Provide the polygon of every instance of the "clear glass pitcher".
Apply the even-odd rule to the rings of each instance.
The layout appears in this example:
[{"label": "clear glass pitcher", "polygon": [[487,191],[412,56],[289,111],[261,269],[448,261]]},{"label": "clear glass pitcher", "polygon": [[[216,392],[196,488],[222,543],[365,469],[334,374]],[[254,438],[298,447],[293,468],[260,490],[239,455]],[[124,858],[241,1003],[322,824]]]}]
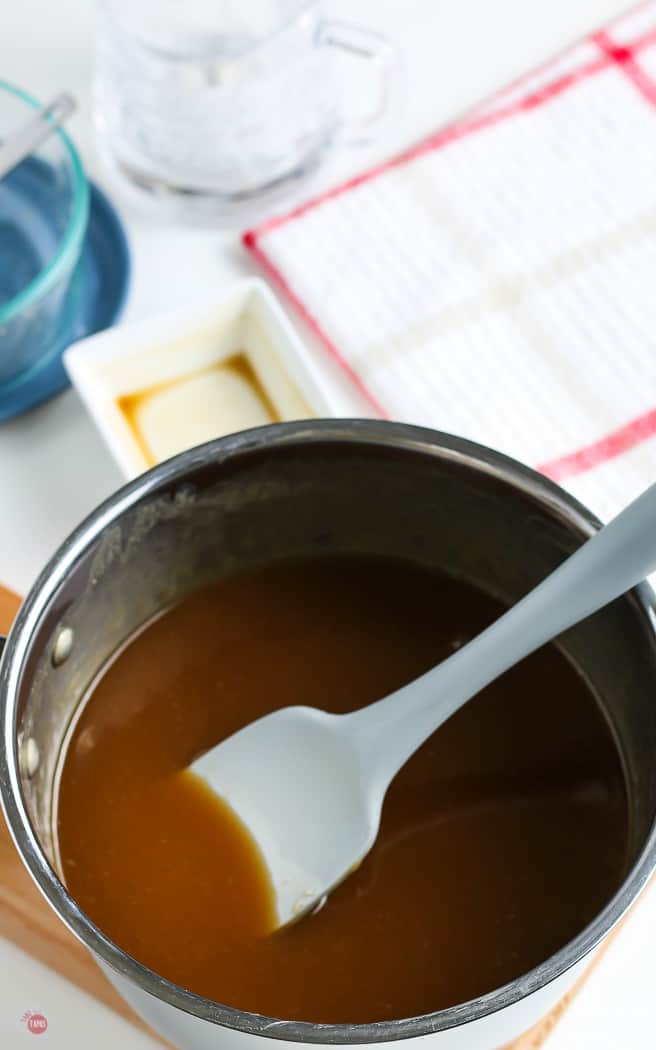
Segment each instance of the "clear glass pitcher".
[{"label": "clear glass pitcher", "polygon": [[[102,157],[121,176],[148,195],[168,201],[188,215],[193,209],[204,214],[241,213],[255,203],[274,199],[307,174],[311,173],[340,139],[353,143],[370,140],[385,120],[398,87],[397,52],[385,38],[359,26],[323,19],[318,0],[99,0],[95,88],[95,117]],[[334,48],[345,49],[352,57],[367,60],[378,82],[374,111],[357,121],[349,121],[343,112],[334,67]]]}]

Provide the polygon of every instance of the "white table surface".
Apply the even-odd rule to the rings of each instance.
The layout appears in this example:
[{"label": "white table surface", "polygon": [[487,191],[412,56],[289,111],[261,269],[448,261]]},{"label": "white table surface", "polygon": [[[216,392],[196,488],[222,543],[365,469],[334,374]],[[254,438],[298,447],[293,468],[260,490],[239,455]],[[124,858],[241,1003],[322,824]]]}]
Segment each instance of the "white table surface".
[{"label": "white table surface", "polygon": [[[375,147],[338,154],[318,178],[319,189],[399,149],[625,8],[620,0],[334,0],[325,4],[328,13],[360,21],[393,36],[404,53],[408,88],[404,116]],[[121,483],[121,476],[74,393],[69,391],[40,408],[0,427],[0,580],[23,594],[56,546],[86,513]],[[61,88],[73,91],[81,106],[70,127],[89,171],[105,185],[94,154],[89,107],[93,44],[93,5],[91,0],[20,0],[3,6],[0,34],[0,78],[15,82],[44,100]],[[652,942],[656,933],[656,889],[646,895],[549,1041],[549,1050],[640,1050],[656,1046],[651,1024]],[[133,251],[133,279],[126,317],[138,317],[219,292],[231,279],[253,270],[235,234],[162,225],[121,204]],[[45,1014],[49,1025],[39,1044],[64,1050],[113,1050],[119,1044],[127,1050],[145,1050],[159,1045],[9,944],[0,939],[0,1046],[10,1049],[31,1044],[33,1036],[19,1019],[28,1008]],[[345,410],[357,414],[363,407],[335,374]]]}]

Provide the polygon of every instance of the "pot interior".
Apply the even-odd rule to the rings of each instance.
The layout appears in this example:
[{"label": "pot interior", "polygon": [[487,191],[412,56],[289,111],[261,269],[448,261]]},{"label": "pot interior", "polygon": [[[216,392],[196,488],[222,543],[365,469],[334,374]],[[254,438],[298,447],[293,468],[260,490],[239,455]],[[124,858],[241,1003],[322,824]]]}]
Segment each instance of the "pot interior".
[{"label": "pot interior", "polygon": [[[185,455],[153,474],[148,485],[133,484],[121,502],[122,512],[104,525],[100,517],[88,528],[69,568],[51,573],[49,600],[33,631],[22,670],[17,719],[22,786],[31,824],[48,859],[54,864],[52,825],[53,788],[59,755],[71,720],[96,673],[134,631],[160,611],[195,589],[230,573],[282,558],[334,554],[391,556],[408,560],[467,581],[507,604],[515,601],[551,571],[591,533],[591,518],[547,482],[491,453],[447,439],[400,442],[401,429],[389,428],[384,441],[328,439],[251,446],[225,457],[226,442],[207,447],[203,454]],[[629,864],[637,857],[651,830],[656,809],[656,705],[652,702],[656,675],[656,647],[646,593],[628,595],[561,637],[560,646],[593,689],[615,733],[625,766],[630,803]]]}]

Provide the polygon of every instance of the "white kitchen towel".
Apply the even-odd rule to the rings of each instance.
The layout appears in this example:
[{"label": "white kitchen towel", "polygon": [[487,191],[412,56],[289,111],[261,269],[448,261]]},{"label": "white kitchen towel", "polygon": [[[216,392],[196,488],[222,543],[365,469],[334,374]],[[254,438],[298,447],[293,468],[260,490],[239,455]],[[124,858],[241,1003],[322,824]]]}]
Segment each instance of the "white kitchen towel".
[{"label": "white kitchen towel", "polygon": [[566,487],[605,520],[656,479],[656,3],[650,1],[479,106],[465,118],[385,164],[243,235],[245,244],[284,291],[381,416],[432,426],[482,442],[540,469]]}]

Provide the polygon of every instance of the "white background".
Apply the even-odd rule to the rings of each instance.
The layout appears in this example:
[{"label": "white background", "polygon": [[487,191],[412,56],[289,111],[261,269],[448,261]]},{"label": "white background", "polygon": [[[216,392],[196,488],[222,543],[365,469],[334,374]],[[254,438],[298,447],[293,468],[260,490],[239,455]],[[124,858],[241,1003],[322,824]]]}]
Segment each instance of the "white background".
[{"label": "white background", "polygon": [[[618,13],[625,7],[621,0],[333,0],[324,5],[329,14],[362,22],[392,36],[405,56],[407,99],[404,115],[376,146],[336,155],[319,177],[319,186],[330,184],[417,139],[504,83]],[[0,580],[24,594],[49,555],[82,517],[121,483],[121,477],[74,394],[70,391],[14,422],[0,424]],[[15,82],[43,100],[64,88],[75,93],[81,108],[69,126],[90,173],[105,185],[94,155],[89,107],[93,48],[93,2],[87,0],[6,0],[0,6],[0,78]],[[647,894],[549,1041],[549,1050],[645,1050],[656,1046],[651,1014],[654,968],[651,947],[656,931],[656,889]],[[229,281],[252,269],[234,233],[172,227],[143,218],[122,202],[121,209],[132,242],[134,273],[126,317],[139,317],[195,299],[220,294]],[[32,1046],[33,1037],[19,1019],[27,1008],[44,1012],[50,1025],[38,1045],[65,1050],[83,1048],[140,1050],[157,1044],[0,939],[0,1047]],[[340,386],[345,411],[359,412],[358,399]]]}]

